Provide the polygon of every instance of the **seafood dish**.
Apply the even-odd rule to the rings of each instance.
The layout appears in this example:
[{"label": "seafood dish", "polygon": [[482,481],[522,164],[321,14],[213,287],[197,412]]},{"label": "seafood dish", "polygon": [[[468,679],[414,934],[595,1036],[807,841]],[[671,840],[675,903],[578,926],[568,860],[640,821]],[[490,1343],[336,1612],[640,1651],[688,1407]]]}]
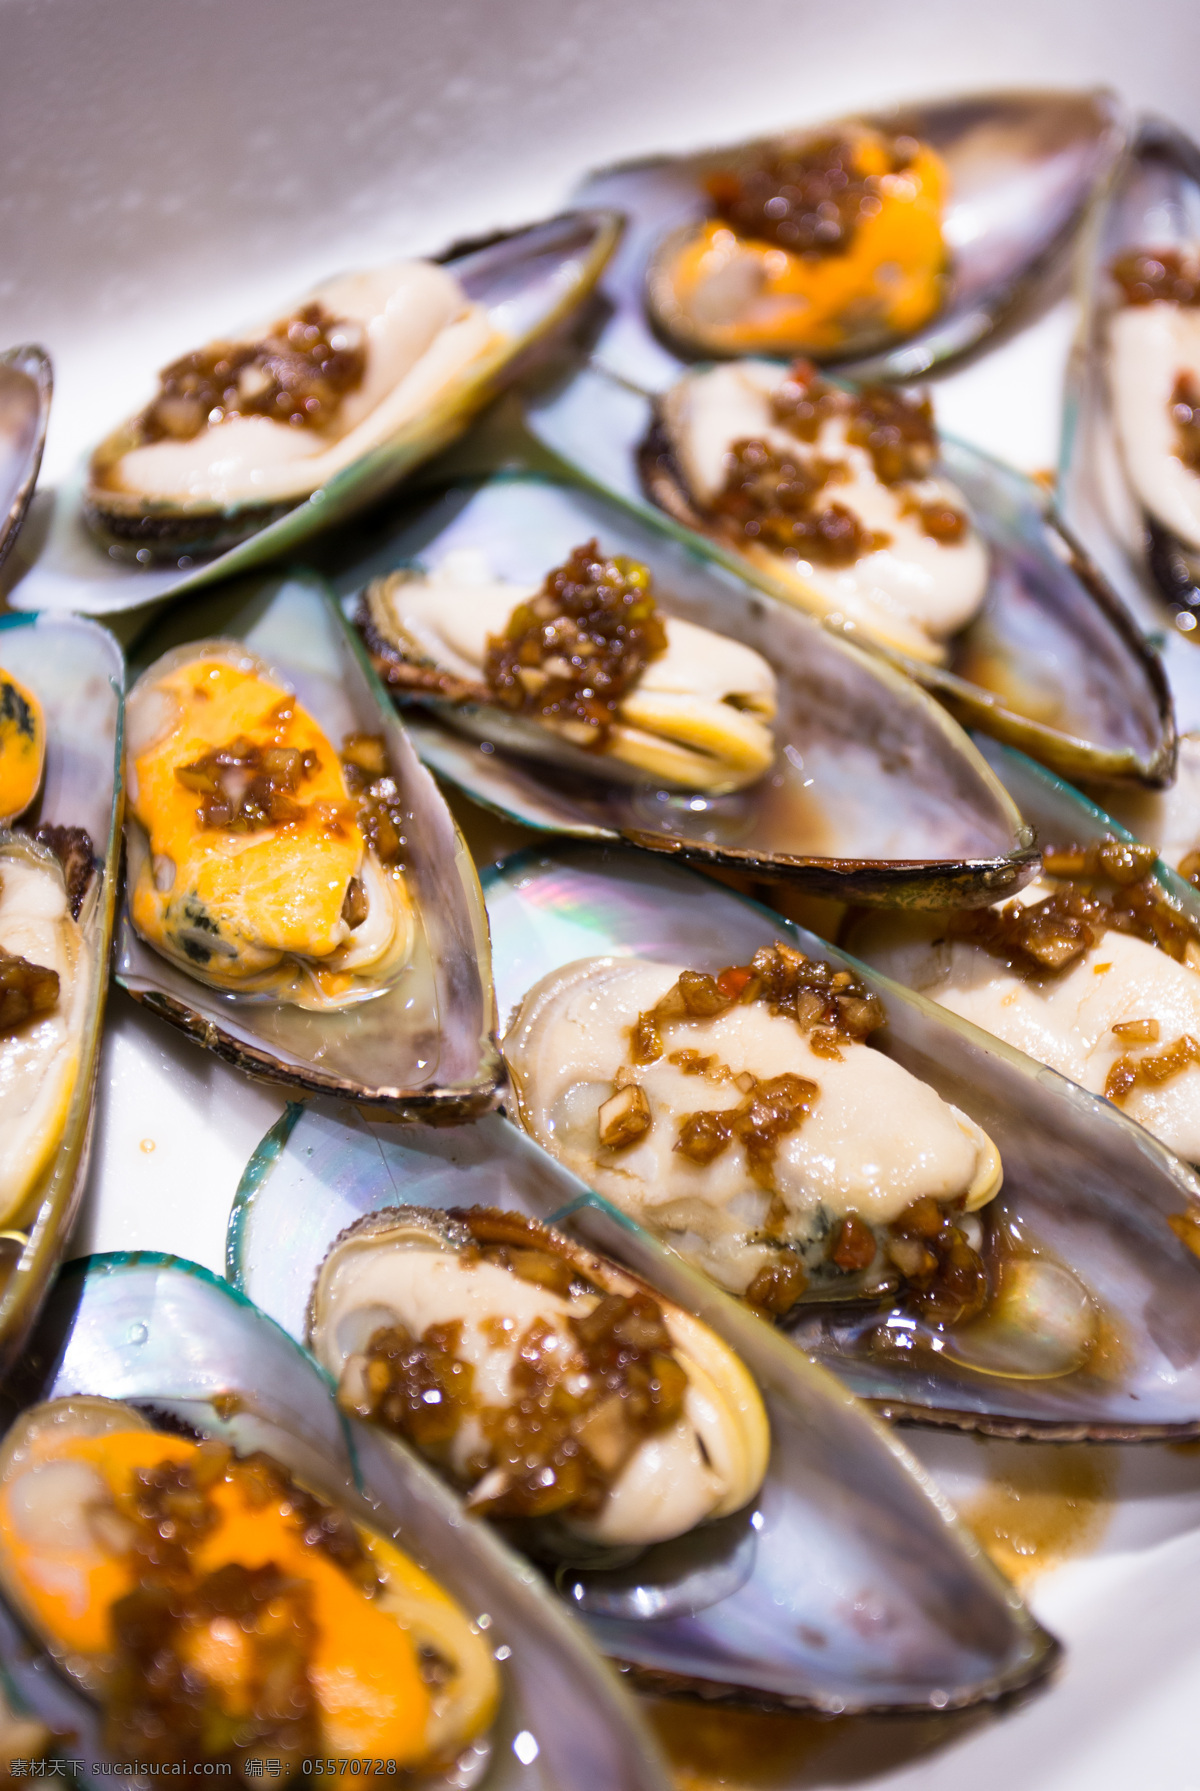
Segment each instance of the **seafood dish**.
[{"label": "seafood dish", "polygon": [[681,619],[660,616],[649,570],[626,556],[606,557],[595,540],[581,545],[532,591],[494,578],[480,555],[450,553],[432,573],[397,572],[370,585],[363,600],[362,625],[382,677],[396,690],[427,688],[432,695],[470,703],[485,736],[498,730],[497,708],[535,724],[522,739],[530,750],[537,746],[536,726],[550,734],[545,751],[587,773],[607,768],[672,787],[720,793],[752,783],[769,769],[774,757],[775,675],[760,654]]},{"label": "seafood dish", "polygon": [[118,863],[121,794],[119,752],[123,667],[118,646],[103,630],[80,620],[9,621],[0,631],[0,1083],[0,1226],[3,1230],[5,1278],[0,1286],[0,1363],[9,1363],[33,1317],[63,1247],[82,1191],[107,974]]},{"label": "seafood dish", "polygon": [[256,582],[172,615],[146,644],[150,662],[129,693],[126,755],[128,784],[126,903],[117,975],[134,996],[251,1074],[400,1109],[468,1111],[494,1101],[499,1067],[493,1043],[485,936],[477,883],[450,815],[360,655],[356,640],[318,580],[286,577]]},{"label": "seafood dish", "polygon": [[[560,1234],[520,1216],[482,1207],[450,1213],[399,1207],[370,1215],[337,1238],[313,1285],[309,1322],[309,1346],[336,1380],[344,1407],[414,1445],[463,1492],[468,1509],[533,1530],[534,1546],[558,1554],[648,1547],[740,1510],[759,1494],[770,1448],[766,1416],[753,1382],[735,1356],[702,1324]],[[441,1395],[432,1407],[423,1400],[427,1387]]]},{"label": "seafood dish", "polygon": [[628,840],[641,848],[758,874],[778,875],[815,892],[868,902],[969,903],[1023,882],[1035,867],[1019,817],[967,738],[936,703],[882,663],[728,577],[600,496],[539,474],[508,471],[450,486],[387,523],[337,574],[338,587],[425,763],[475,799],[539,831]]},{"label": "seafood dish", "polygon": [[92,451],[83,470],[54,493],[48,531],[21,566],[9,600],[21,609],[73,609],[95,614],[134,608],[161,596],[222,581],[277,559],[371,504],[457,437],[509,381],[523,356],[554,337],[588,298],[620,235],[620,219],[608,211],[571,213],[427,260],[340,275],[270,318],[184,354],[162,369],[156,393]]},{"label": "seafood dish", "polygon": [[704,181],[712,216],[695,225],[685,225],[661,242],[646,272],[647,301],[652,317],[667,334],[706,353],[802,351],[828,358],[864,353],[916,333],[942,306],[949,258],[942,225],[949,174],[933,146],[906,134],[887,133],[852,120],[843,130],[806,134],[765,144]]},{"label": "seafood dish", "polygon": [[1155,847],[1112,840],[1044,848],[1042,875],[1010,901],[966,914],[862,919],[845,933],[846,946],[880,970],[1119,1106],[1187,1160],[1200,1161],[1200,919],[1179,909],[1154,878]]},{"label": "seafood dish", "polygon": [[67,1397],[32,1406],[8,1430],[0,1457],[0,1585],[47,1645],[103,1707],[105,1744],[118,1756],[157,1761],[276,1758],[290,1774],[304,1757],[380,1754],[410,1773],[438,1772],[487,1732],[498,1702],[498,1674],[489,1648],[462,1610],[386,1536],[354,1521],[304,1487],[264,1451],[241,1458],[221,1441],[198,1441],[156,1430],[137,1409],[112,1399]]},{"label": "seafood dish", "polygon": [[[344,1407],[372,1413],[366,1427],[382,1449],[401,1456],[414,1444],[490,1521],[534,1560],[605,1651],[642,1690],[835,1712],[963,1707],[1041,1677],[1055,1650],[931,1492],[904,1451],[821,1369],[599,1197],[498,1113],[453,1129],[378,1125],[343,1104],[292,1106],[250,1158],[230,1217],[226,1260],[234,1283],[340,1376]],[[670,1425],[645,1438],[594,1515],[577,1495],[592,1447],[621,1435],[582,1412],[575,1454],[561,1436],[569,1389],[544,1384],[549,1338],[533,1321],[503,1415],[495,1409],[502,1324],[484,1348],[476,1325],[514,1316],[520,1331],[534,1310],[551,1326],[553,1290],[567,1270],[577,1290],[566,1299],[587,1305],[576,1276],[610,1292],[583,1319],[592,1336],[617,1319],[630,1378],[608,1371],[620,1398],[635,1402],[644,1346],[662,1343],[650,1316],[656,1308],[689,1384],[683,1409],[712,1453],[702,1474],[673,1482],[683,1432]],[[762,1480],[740,1509],[714,1514],[715,1479],[743,1473],[764,1406],[771,1439],[748,1478]],[[516,1473],[542,1435],[527,1423],[536,1414],[562,1443],[531,1489]],[[461,1474],[453,1464],[478,1443],[477,1422],[507,1457],[508,1488],[480,1453]],[[886,1617],[867,1627],[854,1620],[864,1598]],[[456,1390],[474,1394],[475,1410],[455,1411]],[[645,1487],[636,1507],[620,1506],[639,1477]],[[405,1338],[393,1324],[398,1305],[411,1315]],[[682,1534],[667,1534],[708,1507],[709,1515]],[[735,1406],[741,1421],[721,1432]]]},{"label": "seafood dish", "polygon": [[868,1297],[915,1275],[923,1307],[957,1321],[979,1310],[987,1293],[976,1213],[1000,1191],[1000,1155],[984,1130],[897,1064],[866,1046],[885,1016],[880,1002],[854,974],[811,959],[781,940],[714,974],[630,957],[583,960],[552,973],[531,989],[510,1023],[505,1046],[519,1116],[535,1138],[613,1202],[672,1242],[729,1289],[770,1312],[786,1313],[806,1291]]},{"label": "seafood dish", "polygon": [[818,374],[809,361],[786,366],[752,358],[670,374],[656,390],[595,367],[534,397],[526,413],[534,435],[573,471],[783,605],[803,609],[839,634],[885,657],[938,697],[959,721],[1019,748],[1064,776],[1162,788],[1174,775],[1174,707],[1161,662],[1116,593],[1032,481],[963,443],[939,434],[926,396],[881,385],[844,386]]},{"label": "seafood dish", "polygon": [[619,166],[590,176],[575,193],[579,204],[614,206],[628,217],[626,236],[604,281],[617,313],[599,341],[604,363],[634,378],[661,374],[670,360],[765,354],[856,362],[887,378],[912,378],[976,345],[1052,280],[1094,190],[1109,172],[1125,140],[1121,108],[1107,92],[996,92],[904,105],[730,147]]},{"label": "seafood dish", "polygon": [[215,988],[263,995],[315,1009],[336,1008],[380,992],[408,965],[415,927],[400,864],[403,815],[382,735],[351,734],[336,749],[289,689],[274,681],[269,667],[237,641],[212,640],[168,654],[143,673],[129,696],[126,784],[133,842],[129,912],[136,931],[165,956]]},{"label": "seafood dish", "polygon": [[796,362],[784,371],[767,361],[741,360],[684,375],[664,394],[658,409],[659,435],[649,437],[642,451],[642,477],[652,499],[690,526],[715,530],[752,562],[795,588],[798,602],[819,614],[832,615],[918,659],[944,658],[947,639],[971,621],[985,599],[989,573],[987,550],[971,522],[962,493],[937,472],[938,442],[930,401],[879,385],[848,391],[821,379],[811,362]]},{"label": "seafood dish", "polygon": [[1200,1179],[1126,1112],[789,922],[684,870],[592,848],[559,846],[552,852],[518,854],[488,874],[486,890],[517,1120],[556,1160],[719,1282],[783,1324],[789,1337],[890,1414],[1016,1436],[1135,1437],[1200,1434],[1200,1358],[1194,1324]]},{"label": "seafood dish", "polygon": [[[371,1432],[340,1415],[321,1372],[273,1323],[206,1271],[180,1259],[144,1252],[75,1261],[62,1274],[21,1375],[22,1406],[0,1444],[0,1654],[9,1680],[29,1711],[71,1733],[72,1751],[98,1772],[135,1760],[157,1776],[224,1765],[233,1779],[300,1778],[321,1758],[328,1773],[366,1758],[393,1761],[402,1782],[441,1791],[514,1784],[503,1762],[515,1733],[531,1739],[527,1785],[661,1791],[664,1780],[638,1717],[571,1623],[479,1525],[462,1528],[449,1495],[411,1458],[378,1450]],[[591,1780],[572,1762],[582,1737]]]}]

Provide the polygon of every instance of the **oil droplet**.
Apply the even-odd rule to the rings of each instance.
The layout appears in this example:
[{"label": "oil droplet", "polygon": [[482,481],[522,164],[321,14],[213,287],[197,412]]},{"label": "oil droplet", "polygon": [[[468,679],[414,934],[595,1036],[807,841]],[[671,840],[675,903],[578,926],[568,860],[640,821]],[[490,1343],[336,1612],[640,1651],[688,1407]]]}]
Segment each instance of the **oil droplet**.
[{"label": "oil droplet", "polygon": [[991,1485],[960,1507],[960,1515],[997,1566],[1017,1584],[1026,1588],[1035,1578],[1093,1549],[1104,1532],[1111,1508],[1106,1464],[1086,1445],[993,1445],[988,1448],[993,1470]]},{"label": "oil droplet", "polygon": [[139,1320],[130,1326],[127,1335],[128,1340],[131,1345],[139,1346],[145,1343],[149,1334],[147,1325]]},{"label": "oil droplet", "polygon": [[146,1154],[152,1153],[156,1148],[156,1142],[151,1138],[144,1138],[140,1143],[139,1149]]}]

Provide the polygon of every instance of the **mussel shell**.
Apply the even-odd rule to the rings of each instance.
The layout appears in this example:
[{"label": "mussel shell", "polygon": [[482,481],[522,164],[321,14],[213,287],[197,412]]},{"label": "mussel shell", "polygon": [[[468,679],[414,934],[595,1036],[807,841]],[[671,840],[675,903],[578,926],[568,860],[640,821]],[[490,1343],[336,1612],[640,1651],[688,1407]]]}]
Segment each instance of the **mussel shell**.
[{"label": "mussel shell", "polygon": [[53,373],[49,357],[41,347],[29,344],[9,349],[0,355],[0,564],[5,559],[20,531],[38,477],[49,416],[53,387]]},{"label": "mussel shell", "polygon": [[256,533],[214,557],[205,558],[206,537],[176,541],[180,562],[156,566],[136,560],[133,543],[126,556],[113,557],[90,535],[83,518],[85,468],[53,494],[46,494],[38,539],[12,585],[8,600],[17,608],[69,609],[98,614],[133,608],[170,593],[210,585],[292,553],[314,535],[362,510],[467,429],[474,416],[520,373],[537,347],[561,327],[588,298],[620,235],[621,220],[609,211],[572,212],[507,234],[482,246],[449,251],[442,259],[470,297],[483,305],[509,340],[483,362],[472,378],[391,440],[362,457],[305,500],[286,507],[282,515],[264,514]]},{"label": "mussel shell", "polygon": [[1080,315],[1069,365],[1059,463],[1059,489],[1064,516],[1142,627],[1165,631],[1162,650],[1182,729],[1200,726],[1200,660],[1192,650],[1200,620],[1200,597],[1192,555],[1146,514],[1126,474],[1113,415],[1106,365],[1106,341],[1112,306],[1108,269],[1116,255],[1127,249],[1200,243],[1200,146],[1164,119],[1145,120],[1094,211],[1078,261],[1076,292]]},{"label": "mussel shell", "polygon": [[973,1371],[948,1359],[952,1331],[933,1333],[901,1308],[896,1324],[923,1346],[893,1348],[894,1336],[877,1335],[886,1315],[878,1308],[795,1307],[788,1332],[808,1353],[887,1414],[1001,1435],[1130,1440],[1200,1435],[1200,1263],[1180,1236],[1200,1235],[1200,1178],[1117,1108],[754,903],[672,866],[566,845],[552,855],[520,854],[488,874],[485,891],[498,969],[497,990],[502,1012],[509,1012],[541,975],[581,957],[630,954],[713,971],[780,937],[861,977],[883,1002],[887,1023],[875,1036],[882,1049],[984,1128],[999,1148],[1006,1178],[988,1219],[1022,1241],[1019,1248],[1070,1272],[1096,1311],[1093,1355],[1077,1366],[1076,1333],[1064,1334],[1059,1373],[1052,1378],[1017,1378]]},{"label": "mussel shell", "polygon": [[406,725],[425,763],[478,801],[538,831],[629,843],[678,858],[781,876],[815,893],[912,906],[974,906],[1026,881],[1033,864],[1017,817],[966,738],[938,705],[889,667],[790,609],[775,605],[594,492],[529,474],[498,474],[481,484],[465,482],[389,521],[385,537],[336,577],[356,614],[357,593],[370,575],[422,557],[433,562],[450,549],[479,547],[497,577],[534,585],[592,535],[607,553],[627,553],[649,565],[663,609],[750,645],[772,664],[779,679],[776,766],[759,784],[727,796],[707,797],[601,780],[583,781],[541,761],[501,751],[500,720],[491,740],[471,739],[438,717],[436,706],[406,707]]},{"label": "mussel shell", "polygon": [[79,617],[38,616],[0,619],[0,663],[40,697],[46,722],[46,756],[40,795],[20,820],[17,837],[31,835],[42,825],[85,828],[92,842],[96,868],[80,916],[90,955],[76,1082],[57,1154],[22,1212],[11,1218],[0,1263],[0,1372],[6,1371],[21,1349],[63,1253],[82,1197],[87,1171],[120,858],[122,799],[122,709],[124,666],[120,649],[106,630]]},{"label": "mussel shell", "polygon": [[[1058,518],[1044,492],[1023,475],[964,443],[942,437],[941,469],[962,491],[992,559],[988,590],[981,613],[950,644],[946,666],[928,663],[871,639],[864,629],[841,630],[933,692],[965,724],[1014,745],[1067,777],[1166,785],[1173,777],[1176,736],[1171,694],[1159,659],[1109,583]],[[667,463],[654,451],[655,405],[653,397],[601,370],[586,370],[563,389],[544,393],[527,413],[532,430],[576,475],[596,484],[643,518],[792,608],[797,594],[720,538],[708,534]],[[659,503],[650,502],[638,470],[650,465]]]},{"label": "mussel shell", "polygon": [[454,821],[365,661],[361,648],[318,579],[301,575],[245,581],[177,610],[140,643],[142,665],[185,643],[223,636],[242,640],[273,667],[335,743],[348,731],[382,734],[406,803],[406,873],[418,923],[413,963],[387,991],[360,1006],[326,1014],[227,994],[188,976],[139,938],[123,908],[115,969],[117,979],[132,995],[207,1048],[248,1073],[304,1090],[340,1095],[410,1115],[458,1117],[493,1105],[504,1073],[496,1050],[486,927],[477,879]]},{"label": "mussel shell", "polygon": [[[614,1581],[606,1611],[600,1573],[564,1585],[602,1647],[646,1688],[835,1712],[954,1708],[992,1698],[1042,1675],[1057,1647],[1025,1614],[899,1443],[828,1377],[764,1324],[602,1201],[509,1123],[495,1114],[454,1130],[376,1127],[346,1106],[290,1107],[248,1164],[230,1217],[226,1273],[294,1336],[304,1336],[309,1289],[335,1234],[362,1215],[403,1203],[427,1207],[501,1206],[552,1223],[612,1258],[707,1324],[742,1357],[765,1398],[772,1427],[772,1461],[750,1525],[716,1537],[717,1554],[700,1552],[705,1530],[694,1533],[690,1558],[671,1543],[650,1550]],[[882,1620],[865,1626],[847,1615],[859,1607],[879,1611]],[[378,1447],[402,1453],[401,1445],[381,1437]],[[678,879],[682,872],[658,869],[654,878]]]},{"label": "mussel shell", "polygon": [[[665,1791],[666,1779],[640,1716],[582,1637],[525,1566],[482,1526],[464,1521],[455,1502],[421,1463],[401,1453],[383,1450],[368,1429],[340,1414],[327,1379],[273,1322],[205,1269],[173,1257],[138,1251],[86,1258],[66,1266],[7,1398],[8,1414],[40,1399],[78,1394],[125,1400],[158,1423],[221,1438],[241,1454],[263,1449],[350,1516],[394,1538],[479,1622],[502,1652],[503,1701],[491,1738],[490,1791]],[[30,1707],[57,1716],[65,1688],[5,1609],[0,1627],[0,1655]],[[71,1701],[72,1754],[106,1762],[97,1711],[78,1696]]]},{"label": "mussel shell", "polygon": [[[911,379],[976,345],[1035,293],[1071,239],[1093,187],[1108,172],[1125,136],[1119,105],[1107,91],[1032,91],[986,92],[857,115],[857,121],[928,141],[948,164],[951,186],[944,232],[954,260],[944,303],[932,321],[908,340],[858,363],[856,371],[874,378]],[[744,144],[630,164],[592,175],[575,194],[579,204],[615,206],[627,215],[627,233],[604,283],[618,310],[602,341],[603,358],[633,378],[661,383],[670,356],[652,336],[644,305],[645,271],[663,235],[706,211],[700,185],[706,176],[760,145]],[[671,357],[710,356],[710,345],[676,336],[665,339]]]}]

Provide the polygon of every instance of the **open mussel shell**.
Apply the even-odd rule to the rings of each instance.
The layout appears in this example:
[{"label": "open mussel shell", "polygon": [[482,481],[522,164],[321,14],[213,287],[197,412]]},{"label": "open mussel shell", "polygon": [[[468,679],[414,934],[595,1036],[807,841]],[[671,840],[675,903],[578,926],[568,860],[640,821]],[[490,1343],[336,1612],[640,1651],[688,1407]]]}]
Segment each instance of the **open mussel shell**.
[{"label": "open mussel shell", "polygon": [[[942,228],[951,263],[942,305],[930,322],[907,339],[881,348],[878,339],[848,340],[840,354],[877,378],[911,379],[978,344],[1037,290],[1069,241],[1096,182],[1102,179],[1122,145],[1124,129],[1115,99],[1104,91],[998,91],[908,105],[825,124],[824,131],[855,122],[931,144],[948,167],[950,190]],[[704,180],[779,139],[619,166],[590,177],[575,195],[579,204],[614,206],[627,215],[627,233],[604,283],[617,308],[603,340],[603,357],[635,379],[656,375],[676,356],[709,358],[714,344],[677,310],[657,320],[670,356],[652,334],[646,311],[646,284],[663,238],[706,215]]]},{"label": "open mussel shell", "polygon": [[962,732],[936,703],[895,671],[792,610],[785,610],[592,490],[534,475],[499,474],[482,483],[458,485],[409,509],[366,560],[338,575],[353,614],[366,576],[414,562],[433,568],[452,550],[478,549],[496,577],[535,587],[577,547],[596,536],[605,554],[627,554],[649,566],[662,610],[753,647],[774,669],[779,683],[775,765],[756,785],[724,795],[710,796],[575,774],[556,764],[507,749],[503,712],[474,720],[470,737],[433,703],[405,708],[406,725],[425,763],[477,801],[538,831],[632,843],[650,852],[786,878],[814,893],[911,906],[974,905],[1026,881],[1032,862],[1015,812]]},{"label": "open mussel shell", "polygon": [[[1159,659],[1113,589],[1057,518],[1044,492],[1023,475],[962,442],[941,437],[941,470],[961,491],[990,558],[989,585],[979,614],[951,641],[944,666],[916,658],[823,611],[825,625],[868,647],[936,695],[962,723],[1013,745],[1068,778],[1163,785],[1174,775],[1175,725],[1170,691]],[[587,369],[563,388],[544,393],[527,413],[536,437],[572,469],[657,526],[792,608],[803,601],[795,584],[777,579],[722,538],[705,532],[705,523],[681,491],[678,475],[654,450],[657,411],[654,396],[599,369]],[[669,510],[650,500],[641,475],[653,462],[652,483]]]},{"label": "open mussel shell", "polygon": [[942,1329],[890,1304],[796,1305],[786,1324],[796,1343],[889,1415],[1015,1437],[1135,1439],[1200,1435],[1200,1325],[1196,1317],[1199,1264],[1186,1240],[1200,1235],[1200,1178],[1117,1108],[754,903],[676,868],[593,849],[563,847],[552,855],[520,854],[488,874],[486,896],[499,973],[497,991],[502,1012],[510,1012],[541,976],[577,959],[625,954],[712,971],[780,938],[863,979],[883,1003],[887,1022],[875,1036],[881,1049],[983,1128],[999,1149],[1005,1182],[986,1213],[1012,1264],[981,1320]]},{"label": "open mussel shell", "polygon": [[38,477],[48,422],[53,388],[53,374],[49,356],[37,345],[23,345],[0,353],[0,563],[7,556],[22,526]]},{"label": "open mussel shell", "polygon": [[121,918],[115,971],[119,982],[138,1000],[236,1067],[299,1090],[339,1095],[408,1115],[455,1119],[492,1105],[504,1074],[495,1046],[486,923],[476,874],[452,817],[365,660],[360,645],[318,581],[298,575],[243,581],[172,613],[140,645],[142,665],[183,644],[222,637],[240,640],[271,667],[336,746],[348,732],[382,735],[405,805],[405,877],[415,917],[414,943],[408,965],[384,992],[358,1006],[323,1012],[226,993],[190,976],[151,948],[133,929],[126,904]]},{"label": "open mussel shell", "polygon": [[[86,1179],[120,858],[122,798],[121,762],[124,667],[120,649],[106,630],[79,617],[5,617],[0,623],[0,666],[39,699],[45,721],[45,758],[39,792],[31,805],[0,835],[0,859],[11,853],[42,863],[57,877],[58,865],[46,846],[29,842],[42,829],[84,829],[91,844],[92,866],[88,877],[82,840],[78,845],[77,881],[67,887],[77,895],[81,947],[62,1051],[75,1056],[64,1085],[69,1097],[53,1124],[58,1140],[16,1207],[4,1214],[0,1236],[0,1371],[6,1370],[19,1352],[65,1249]],[[10,1122],[21,1118],[26,1098],[15,1085],[8,1093]],[[13,1164],[10,1138],[3,1144],[6,1181]]]},{"label": "open mussel shell", "polygon": [[442,260],[470,298],[484,308],[501,341],[423,414],[330,479],[328,483],[227,551],[206,558],[203,539],[178,543],[179,560],[155,565],[149,548],[107,550],[88,532],[83,513],[84,476],[81,472],[49,499],[26,564],[18,570],[7,599],[16,608],[67,609],[99,614],[136,607],[172,592],[212,584],[295,552],[300,544],[366,507],[466,430],[477,413],[520,372],[538,346],[587,300],[620,235],[620,219],[610,212],[573,212],[508,234],[481,246],[449,251]]},{"label": "open mussel shell", "polygon": [[[222,1439],[240,1454],[264,1449],[313,1491],[397,1542],[458,1602],[493,1643],[503,1688],[500,1710],[490,1733],[491,1754],[460,1762],[459,1775],[435,1781],[446,1786],[482,1784],[489,1791],[514,1791],[519,1787],[662,1791],[666,1781],[640,1717],[583,1637],[528,1570],[482,1526],[464,1520],[456,1503],[420,1462],[398,1451],[383,1450],[368,1430],[339,1413],[328,1378],[270,1319],[204,1269],[170,1256],[136,1253],[86,1258],[65,1268],[9,1394],[8,1415],[37,1400],[75,1395],[121,1400],[141,1410],[152,1424]],[[0,1631],[4,1662],[25,1702],[59,1729],[74,1731],[70,1752],[98,1763],[109,1759],[100,1738],[98,1712],[61,1676],[6,1609]]]},{"label": "open mussel shell", "polygon": [[[380,1208],[499,1206],[559,1227],[617,1261],[717,1332],[741,1357],[759,1386],[771,1421],[772,1451],[766,1481],[752,1509],[649,1551],[617,1572],[558,1573],[560,1590],[585,1616],[594,1638],[647,1689],[841,1712],[961,1707],[1040,1677],[1054,1658],[1055,1645],[1023,1612],[894,1436],[883,1431],[831,1378],[799,1356],[787,1342],[601,1200],[508,1122],[495,1114],[453,1131],[375,1127],[347,1107],[292,1107],[264,1140],[246,1172],[230,1219],[227,1274],[294,1336],[304,1337],[310,1288],[334,1239],[343,1228]],[[380,1437],[379,1448],[400,1454],[403,1446]],[[865,1608],[880,1618],[865,1625],[856,1614]]]},{"label": "open mussel shell", "polygon": [[1167,121],[1151,117],[1143,125],[1098,204],[1081,245],[1077,268],[1079,321],[1069,367],[1059,470],[1060,501],[1068,522],[1143,626],[1165,628],[1163,651],[1183,729],[1200,726],[1200,667],[1192,650],[1200,623],[1200,557],[1146,510],[1128,475],[1116,423],[1108,369],[1108,343],[1119,295],[1108,271],[1119,254],[1139,249],[1195,248],[1200,242],[1200,146]]}]

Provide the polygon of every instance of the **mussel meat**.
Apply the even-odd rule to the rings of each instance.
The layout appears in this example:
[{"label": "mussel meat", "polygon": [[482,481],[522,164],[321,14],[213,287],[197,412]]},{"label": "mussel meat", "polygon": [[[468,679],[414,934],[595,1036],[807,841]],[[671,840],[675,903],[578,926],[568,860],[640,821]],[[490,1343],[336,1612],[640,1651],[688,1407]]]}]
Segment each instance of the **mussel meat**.
[{"label": "mussel meat", "polygon": [[689,526],[714,534],[781,583],[801,606],[823,616],[835,616],[918,660],[944,660],[947,638],[969,622],[982,605],[990,577],[987,549],[972,525],[964,495],[937,470],[938,442],[930,401],[878,385],[848,392],[820,378],[810,362],[797,362],[785,371],[770,362],[752,360],[684,374],[658,401],[656,425],[639,456],[643,480],[653,501]]},{"label": "mussel meat", "polygon": [[1044,874],[1009,901],[966,915],[862,914],[847,930],[845,943],[868,963],[1096,1093],[1105,1095],[1185,1159],[1200,1162],[1200,920],[1168,897],[1154,876],[1154,847],[1112,839],[1044,849]]},{"label": "mussel meat", "polygon": [[96,449],[84,502],[88,521],[102,536],[175,557],[195,546],[224,547],[245,538],[395,434],[471,371],[498,342],[486,307],[469,299],[451,272],[431,262],[404,262],[367,273],[345,275],[317,287],[286,316],[186,354],[163,369],[153,400]]},{"label": "mussel meat", "polygon": [[897,1063],[865,1043],[884,1018],[880,1002],[857,978],[778,941],[745,963],[712,974],[631,958],[582,960],[550,974],[530,990],[509,1027],[505,1047],[521,1122],[558,1159],[730,1289],[770,1312],[785,1313],[801,1298],[877,1298],[910,1280],[925,1305],[957,1320],[979,1308],[987,1295],[976,1212],[998,1193],[1003,1178],[999,1154],[984,1130]]},{"label": "mussel meat", "polygon": [[646,291],[651,316],[669,336],[701,353],[806,352],[822,357],[869,352],[925,326],[942,305],[949,256],[942,226],[948,179],[945,163],[928,143],[852,121],[841,129],[807,133],[756,146],[708,175],[705,185],[712,215],[674,231],[659,245],[647,268]]},{"label": "mussel meat", "polygon": [[247,1779],[268,1755],[290,1774],[314,1756],[343,1760],[375,1754],[420,1777],[446,1769],[494,1720],[499,1681],[487,1641],[453,1600],[386,1536],[353,1519],[304,1487],[267,1453],[237,1457],[226,1444],[157,1431],[137,1409],[113,1400],[75,1395],[36,1405],[19,1416],[0,1449],[0,1587],[60,1664],[103,1707],[106,1745],[120,1758],[168,1762],[227,1760]]},{"label": "mussel meat", "polygon": [[758,1492],[766,1470],[770,1438],[761,1398],[741,1361],[709,1328],[608,1260],[593,1256],[563,1235],[517,1213],[479,1207],[451,1211],[406,1207],[370,1213],[339,1235],[320,1268],[309,1306],[309,1345],[338,1381],[344,1407],[417,1447],[465,1494],[468,1509],[517,1524],[527,1546],[559,1556],[594,1550],[640,1550],[742,1509]]},{"label": "mussel meat", "polygon": [[447,718],[480,737],[501,738],[581,771],[717,793],[750,785],[770,768],[774,756],[775,674],[765,660],[750,648],[677,617],[660,615],[649,568],[626,556],[608,556],[593,539],[548,573],[540,589],[529,589],[493,578],[482,555],[470,549],[449,553],[431,572],[401,571],[374,582],[366,593],[359,619],[379,673],[396,693],[426,694]]},{"label": "mussel meat", "polygon": [[414,923],[403,870],[400,798],[382,736],[351,734],[338,749],[267,664],[238,641],[215,639],[176,650],[152,664],[129,693],[127,763],[130,913],[137,932],[167,958],[214,987],[327,1011],[370,997],[388,986],[410,960]]}]

